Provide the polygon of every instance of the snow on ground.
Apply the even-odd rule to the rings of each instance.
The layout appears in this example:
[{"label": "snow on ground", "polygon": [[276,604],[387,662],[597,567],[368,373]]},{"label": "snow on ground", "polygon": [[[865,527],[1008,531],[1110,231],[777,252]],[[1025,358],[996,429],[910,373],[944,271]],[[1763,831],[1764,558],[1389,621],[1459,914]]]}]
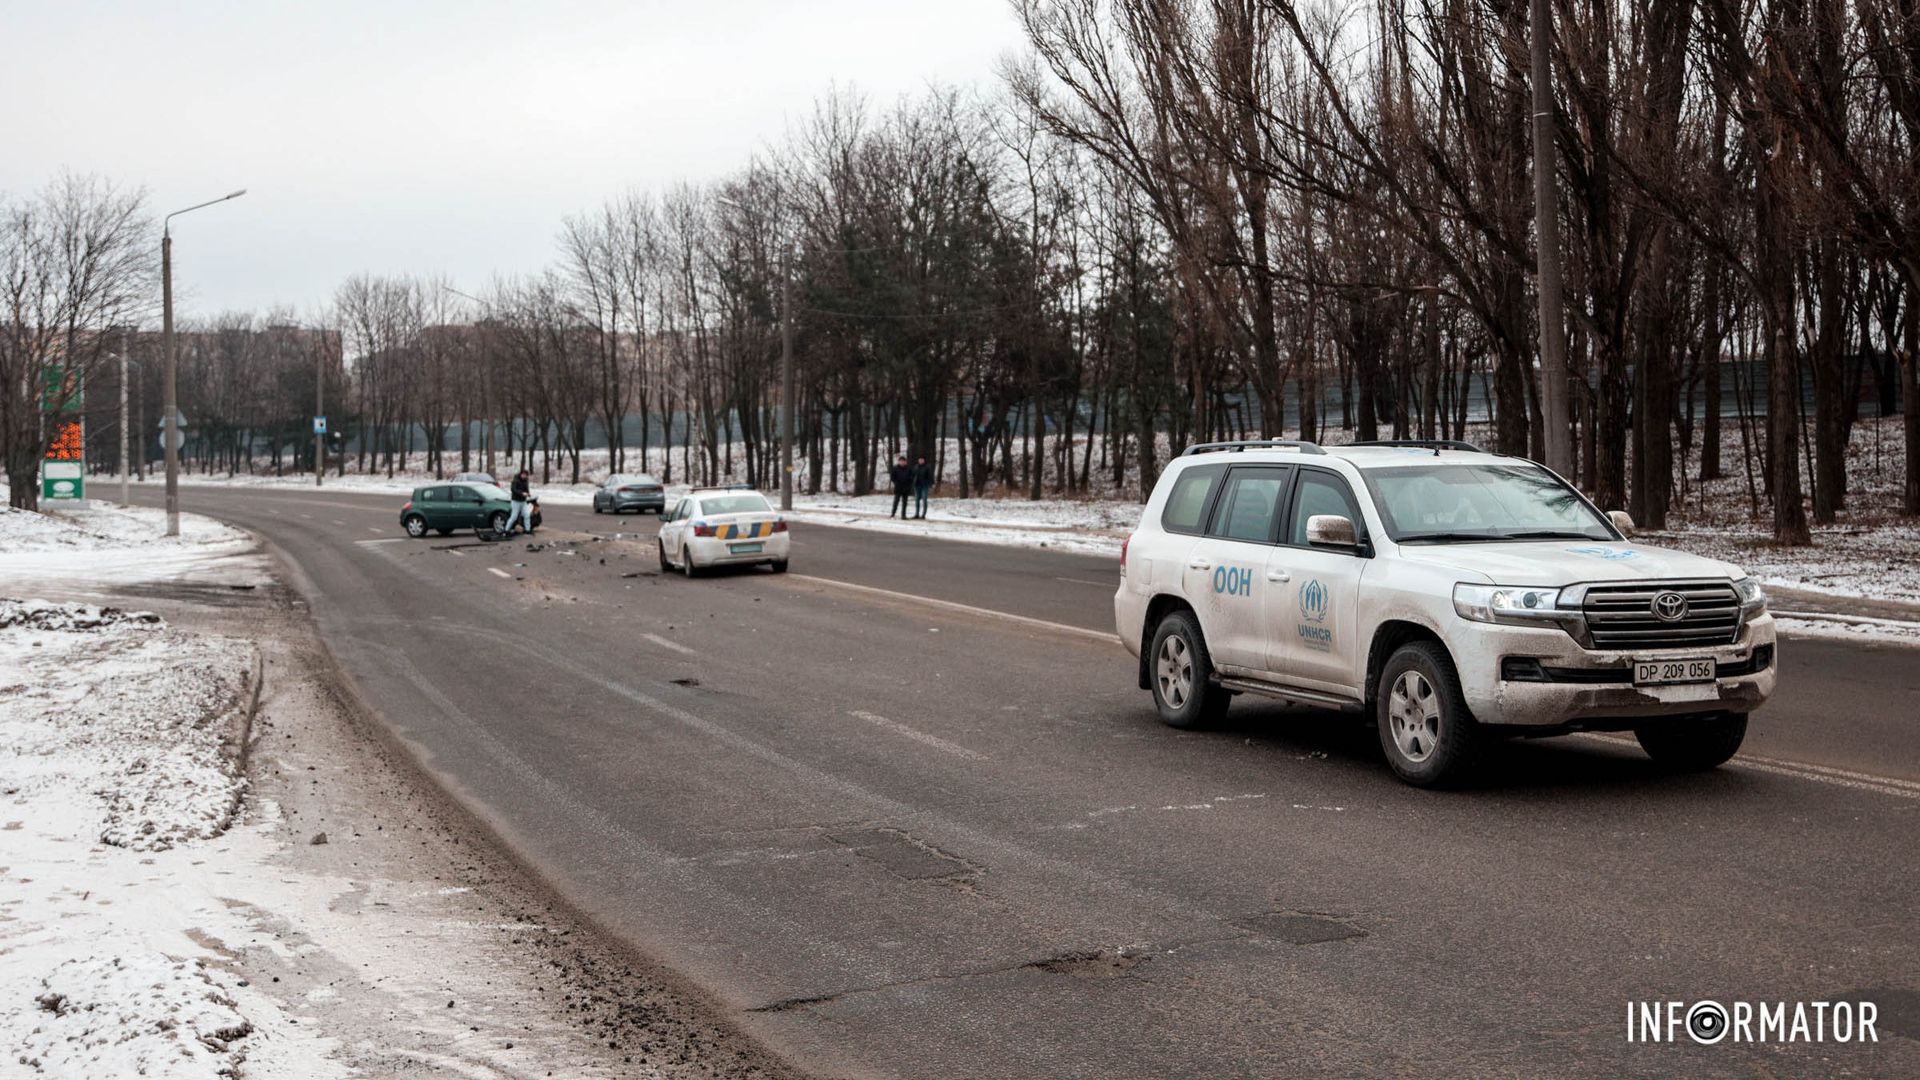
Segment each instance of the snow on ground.
[{"label": "snow on ground", "polygon": [[165,537],[165,511],[147,507],[118,507],[95,499],[85,507],[48,506],[46,514],[0,507],[0,590],[18,591],[36,582],[81,581],[97,586],[157,581],[194,582],[220,565],[223,583],[264,583],[264,559],[235,559],[256,545],[248,534],[201,515],[182,513],[179,537]]},{"label": "snow on ground", "polygon": [[[1905,476],[1899,417],[1864,419],[1854,429],[1848,452],[1848,491],[1845,505],[1835,525],[1814,527],[1812,547],[1781,547],[1772,541],[1770,510],[1749,490],[1748,457],[1737,423],[1728,422],[1722,434],[1722,464],[1728,475],[1710,482],[1691,481],[1670,515],[1667,532],[1643,532],[1635,538],[1651,545],[1669,546],[1738,564],[1768,584],[1810,590],[1836,596],[1865,597],[1920,605],[1920,520],[1897,515]],[[1688,473],[1698,476],[1697,451],[1688,458]]]},{"label": "snow on ground", "polygon": [[[1698,482],[1698,448],[1685,453],[1683,467],[1688,476],[1664,532],[1643,531],[1635,538],[1648,545],[1672,547],[1735,563],[1772,585],[1814,590],[1837,596],[1870,597],[1920,605],[1920,522],[1896,516],[1905,473],[1899,417],[1865,418],[1855,427],[1849,451],[1849,505],[1835,525],[1815,528],[1812,548],[1776,547],[1764,499],[1755,494],[1760,478],[1747,475],[1748,453],[1737,417],[1722,423],[1722,459],[1726,477]],[[954,484],[937,489],[926,521],[888,520],[891,495],[796,494],[795,521],[989,543],[1114,554],[1139,517],[1137,473],[1129,460],[1118,481],[1095,450],[1089,495],[1035,500],[997,497],[947,498]],[[423,470],[424,455],[418,454],[391,480],[382,473],[326,477],[326,485],[341,490],[406,495],[417,485],[439,478]],[[243,474],[229,477],[185,477],[183,483],[310,488],[312,476]],[[536,492],[551,505],[585,505],[591,501],[592,484],[536,484]],[[608,472],[607,452],[583,452],[583,475],[596,480]],[[1484,425],[1468,425],[1467,438],[1487,444],[1491,436]],[[1354,433],[1333,430],[1323,438],[1328,446],[1350,441]],[[959,444],[948,439],[946,458],[951,475]],[[670,485],[669,498],[685,493],[685,485]],[[1057,489],[1054,472],[1048,469],[1048,491]],[[1161,462],[1169,452],[1162,435]]]},{"label": "snow on ground", "polygon": [[1787,616],[1776,613],[1776,621],[1780,633],[1793,637],[1810,637],[1911,646],[1920,646],[1920,622],[1852,616],[1821,618],[1805,613]]},{"label": "snow on ground", "polygon": [[246,714],[255,650],[243,641],[177,632],[156,617],[85,606],[0,601],[0,873],[8,883],[0,908],[0,1061],[31,1076],[228,1077],[255,1063],[283,1075],[336,1076],[319,1039],[301,1032],[274,1002],[227,969],[212,941],[242,920],[207,886],[203,845],[228,830],[245,785],[227,748]]}]

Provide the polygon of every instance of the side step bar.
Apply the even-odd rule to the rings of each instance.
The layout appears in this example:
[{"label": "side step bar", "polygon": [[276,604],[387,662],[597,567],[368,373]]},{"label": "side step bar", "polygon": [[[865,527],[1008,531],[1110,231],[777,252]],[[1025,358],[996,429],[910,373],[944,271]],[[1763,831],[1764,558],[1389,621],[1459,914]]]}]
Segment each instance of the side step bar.
[{"label": "side step bar", "polygon": [[1263,695],[1301,704],[1336,709],[1347,712],[1359,713],[1366,711],[1364,702],[1328,693],[1284,686],[1251,679],[1224,676],[1218,678],[1218,684],[1226,689]]}]

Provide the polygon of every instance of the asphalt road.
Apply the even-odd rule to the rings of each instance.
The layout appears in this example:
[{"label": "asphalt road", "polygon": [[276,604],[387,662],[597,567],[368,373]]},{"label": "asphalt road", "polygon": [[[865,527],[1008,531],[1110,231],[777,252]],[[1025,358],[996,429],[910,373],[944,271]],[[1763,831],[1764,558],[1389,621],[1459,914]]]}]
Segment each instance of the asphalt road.
[{"label": "asphalt road", "polygon": [[[1785,643],[1780,695],[1755,719],[1746,756],[1709,775],[1664,775],[1629,743],[1588,736],[1504,746],[1471,790],[1435,794],[1400,785],[1379,760],[1371,732],[1349,719],[1239,698],[1224,730],[1189,734],[1160,727],[1125,652],[1085,630],[1110,631],[1112,560],[797,526],[792,575],[747,572],[689,581],[656,573],[652,519],[596,517],[584,508],[550,507],[538,544],[402,539],[395,497],[188,487],[185,504],[261,534],[290,561],[326,638],[362,693],[437,778],[526,861],[602,925],[706,986],[771,1048],[823,1074],[906,1077],[1196,1077],[1395,1074],[1445,1075],[1800,1074],[1920,1075],[1920,942],[1914,868],[1920,861],[1920,652],[1809,640]],[[1629,1001],[1873,999],[1880,1013],[1878,1045],[1628,1045]],[[822,578],[1061,624],[1062,630],[847,588]]]}]

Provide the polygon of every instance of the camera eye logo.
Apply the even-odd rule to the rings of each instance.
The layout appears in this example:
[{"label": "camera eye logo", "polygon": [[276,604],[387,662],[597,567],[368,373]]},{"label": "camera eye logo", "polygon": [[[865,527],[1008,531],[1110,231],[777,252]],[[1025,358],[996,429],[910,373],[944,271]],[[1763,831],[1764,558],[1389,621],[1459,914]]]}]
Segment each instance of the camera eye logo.
[{"label": "camera eye logo", "polygon": [[1302,584],[1299,593],[1299,605],[1302,618],[1307,621],[1315,623],[1325,622],[1328,613],[1329,597],[1327,587],[1317,579],[1312,579]]},{"label": "camera eye logo", "polygon": [[1716,1044],[1724,1038],[1728,1029],[1728,1015],[1726,1009],[1717,1002],[1701,1001],[1696,1003],[1687,1011],[1684,1022],[1687,1033],[1695,1042],[1705,1045]]}]

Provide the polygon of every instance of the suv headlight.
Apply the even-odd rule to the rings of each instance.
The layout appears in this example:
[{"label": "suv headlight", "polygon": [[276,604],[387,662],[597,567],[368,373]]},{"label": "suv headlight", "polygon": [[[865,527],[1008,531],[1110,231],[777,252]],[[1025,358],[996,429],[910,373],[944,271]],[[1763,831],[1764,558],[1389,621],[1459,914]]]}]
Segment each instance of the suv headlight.
[{"label": "suv headlight", "polygon": [[1746,577],[1733,582],[1733,587],[1739,596],[1743,618],[1751,618],[1766,612],[1767,597],[1760,583],[1754,577]]},{"label": "suv headlight", "polygon": [[1516,623],[1527,625],[1562,621],[1571,613],[1558,610],[1560,590],[1556,588],[1480,585],[1462,583],[1456,585],[1453,592],[1454,607],[1461,617],[1473,621],[1491,623]]}]

